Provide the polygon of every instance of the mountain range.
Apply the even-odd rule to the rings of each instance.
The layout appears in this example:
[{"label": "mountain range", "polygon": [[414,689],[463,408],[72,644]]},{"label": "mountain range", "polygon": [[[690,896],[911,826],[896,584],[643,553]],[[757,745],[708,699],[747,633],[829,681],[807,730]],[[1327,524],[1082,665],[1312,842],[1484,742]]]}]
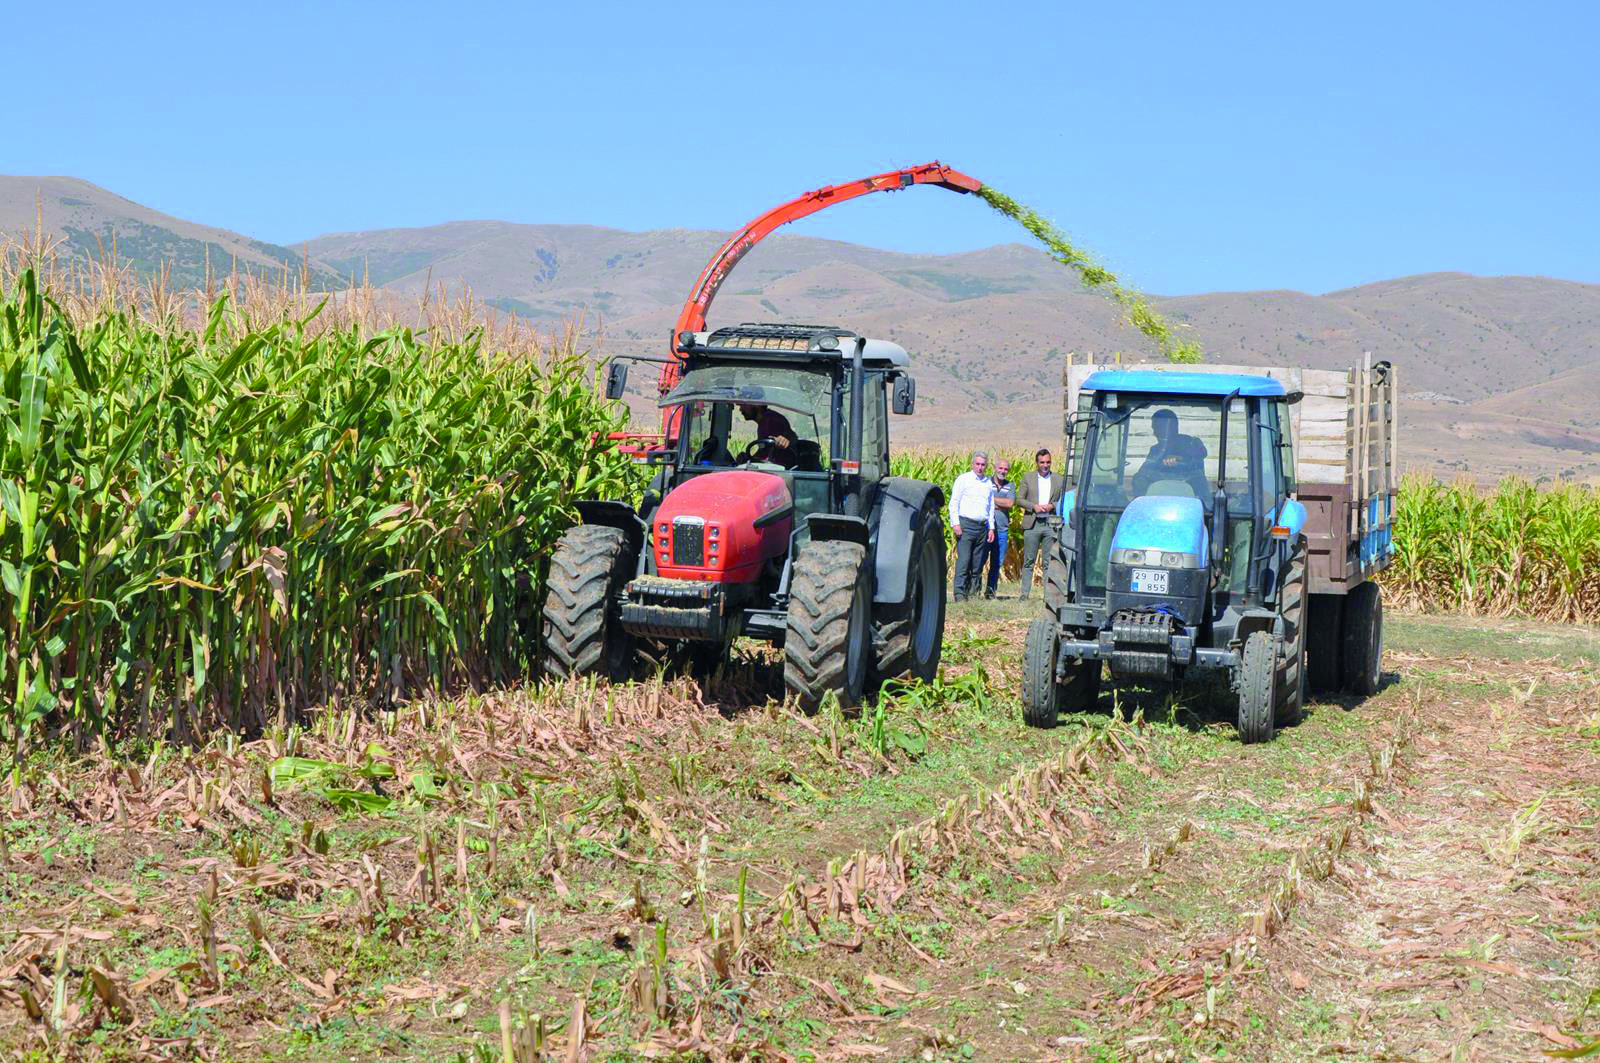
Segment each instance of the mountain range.
[{"label": "mountain range", "polygon": [[[1152,304],[1205,349],[1207,361],[1340,368],[1357,363],[1366,351],[1397,366],[1403,392],[1401,450],[1409,467],[1443,476],[1600,479],[1600,286],[1541,277],[1492,277],[1439,273],[1383,281],[1321,295],[1273,290],[1151,298]],[[756,247],[729,276],[713,306],[712,325],[753,320],[824,322],[896,340],[912,352],[921,414],[893,425],[902,444],[959,449],[980,444],[1012,448],[1059,441],[1061,369],[1066,356],[1146,360],[1150,345],[1122,322],[1118,308],[1035,248],[1014,244],[947,256],[906,254],[780,232]],[[0,233],[17,235],[44,228],[74,256],[90,258],[111,246],[140,271],[170,270],[171,283],[188,286],[233,264],[302,278],[313,287],[336,288],[355,280],[413,298],[433,287],[470,291],[489,307],[553,328],[579,317],[599,352],[660,355],[689,285],[726,234],[682,229],[637,233],[592,226],[459,221],[429,227],[332,234],[285,247],[164,215],[75,178],[0,177]],[[636,409],[645,417],[653,383],[635,370]]]}]

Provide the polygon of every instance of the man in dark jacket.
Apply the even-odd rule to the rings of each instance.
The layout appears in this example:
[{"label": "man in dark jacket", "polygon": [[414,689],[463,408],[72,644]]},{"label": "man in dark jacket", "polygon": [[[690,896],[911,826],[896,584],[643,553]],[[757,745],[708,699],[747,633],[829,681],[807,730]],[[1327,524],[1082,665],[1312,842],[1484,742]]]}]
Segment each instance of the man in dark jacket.
[{"label": "man in dark jacket", "polygon": [[1036,468],[1023,476],[1017,501],[1023,530],[1023,561],[1020,597],[1024,600],[1029,599],[1035,561],[1040,552],[1041,546],[1048,542],[1051,532],[1046,518],[1054,509],[1064,490],[1064,477],[1052,472],[1052,455],[1048,449],[1040,448],[1036,453]]}]

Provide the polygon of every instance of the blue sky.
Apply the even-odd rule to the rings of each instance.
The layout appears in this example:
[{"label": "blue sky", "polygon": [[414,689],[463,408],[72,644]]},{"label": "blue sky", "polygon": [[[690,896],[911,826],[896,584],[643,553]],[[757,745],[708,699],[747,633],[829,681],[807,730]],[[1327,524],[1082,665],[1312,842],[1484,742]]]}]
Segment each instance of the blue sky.
[{"label": "blue sky", "polygon": [[[1600,79],[1594,58],[1600,21],[1595,4],[1075,4],[441,3],[421,4],[118,4],[28,5],[7,11],[8,134],[0,140],[0,173],[78,175],[156,209],[282,244],[331,231],[424,225],[462,218],[728,230],[795,193],[938,157],[1037,208],[1132,283],[1157,294],[1277,287],[1320,292],[1398,275],[1440,270],[1600,279]],[[959,251],[1027,238],[972,198],[919,189],[863,198],[790,230],[908,251]]]}]

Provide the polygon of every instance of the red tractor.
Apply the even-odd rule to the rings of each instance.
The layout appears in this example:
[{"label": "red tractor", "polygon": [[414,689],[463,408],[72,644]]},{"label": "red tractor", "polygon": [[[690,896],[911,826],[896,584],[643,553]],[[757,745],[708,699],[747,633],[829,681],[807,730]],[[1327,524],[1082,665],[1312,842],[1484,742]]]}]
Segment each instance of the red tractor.
[{"label": "red tractor", "polygon": [[[941,656],[947,575],[942,492],[932,484],[889,475],[888,412],[912,414],[916,395],[904,348],[835,327],[754,323],[707,332],[706,313],[723,280],[750,248],[779,226],[861,195],[928,184],[967,194],[982,187],[978,181],[936,162],[816,190],[766,213],[726,240],[700,274],[674,329],[660,379],[663,433],[617,435],[624,451],[660,468],[640,506],[593,499],[576,504],[582,522],[561,537],[551,563],[544,613],[543,667],[550,676],[623,676],[631,672],[640,640],[685,651],[703,667],[721,661],[736,636],[764,639],[785,650],[785,687],[810,711],[831,692],[847,707],[904,673],[933,679]],[[620,400],[626,388],[626,365],[612,362],[606,394]]]},{"label": "red tractor", "polygon": [[[857,704],[884,680],[908,673],[931,680],[941,655],[947,574],[942,491],[932,484],[889,475],[888,412],[912,413],[915,389],[904,348],[834,327],[749,324],[679,336],[682,377],[661,402],[677,430],[647,458],[661,467],[638,509],[617,501],[579,501],[582,523],[562,536],[552,560],[544,613],[544,667],[549,674],[621,677],[631,671],[640,639],[669,645],[687,641],[703,665],[720,659],[737,635],[767,640],[783,648],[785,685],[811,711],[832,691],[845,706]],[[621,395],[626,368],[614,362],[607,392]]]}]

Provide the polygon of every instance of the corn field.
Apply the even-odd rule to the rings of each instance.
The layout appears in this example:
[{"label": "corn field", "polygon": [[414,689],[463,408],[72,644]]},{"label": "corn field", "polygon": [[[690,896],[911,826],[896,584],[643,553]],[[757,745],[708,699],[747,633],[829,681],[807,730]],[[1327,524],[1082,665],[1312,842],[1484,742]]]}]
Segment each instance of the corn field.
[{"label": "corn field", "polygon": [[[1469,483],[1444,484],[1414,475],[1403,482],[1397,502],[1394,563],[1381,579],[1393,603],[1414,609],[1592,623],[1600,621],[1600,492],[1590,486],[1572,485],[1541,490],[1523,480],[1509,479],[1487,493]],[[893,474],[931,481],[946,488],[969,467],[970,454],[912,450],[893,458]],[[1013,580],[1020,575],[1022,542],[1015,516],[1002,573]],[[1009,456],[1014,484],[1034,465],[1032,455]]]},{"label": "corn field", "polygon": [[486,347],[483,329],[369,329],[344,305],[299,312],[292,301],[244,300],[237,285],[200,304],[122,297],[114,290],[50,289],[31,267],[0,271],[0,625],[5,637],[0,663],[0,727],[15,759],[46,736],[82,745],[98,738],[196,738],[217,725],[250,731],[314,705],[354,698],[383,705],[412,692],[459,689],[508,678],[529,666],[540,558],[568,520],[574,494],[615,490],[628,470],[596,436],[616,424],[571,336],[511,355]]},{"label": "corn field", "polygon": [[1487,493],[1468,483],[1443,484],[1413,476],[1402,483],[1396,511],[1395,562],[1383,581],[1398,603],[1418,608],[1486,615],[1518,615],[1568,622],[1600,623],[1600,492],[1591,486],[1568,485],[1542,491],[1526,481],[1509,479]]}]

